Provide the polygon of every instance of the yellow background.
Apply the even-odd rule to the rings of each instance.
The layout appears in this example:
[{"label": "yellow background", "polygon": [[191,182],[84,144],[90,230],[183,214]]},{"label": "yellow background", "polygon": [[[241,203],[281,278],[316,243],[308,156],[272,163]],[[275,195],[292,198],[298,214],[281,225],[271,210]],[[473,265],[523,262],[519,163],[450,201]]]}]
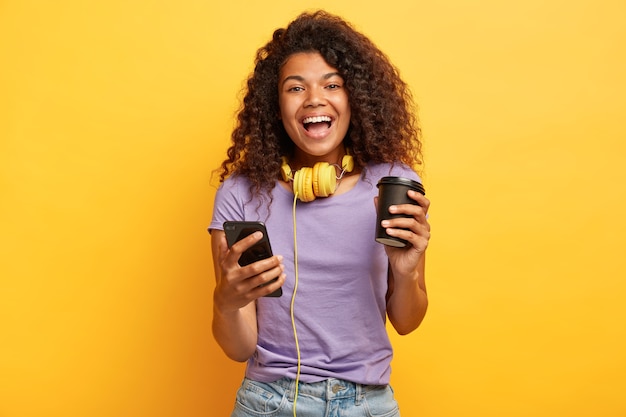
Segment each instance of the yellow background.
[{"label": "yellow background", "polygon": [[208,233],[214,191],[210,174],[224,156],[240,89],[251,68],[254,53],[276,27],[282,26],[304,9],[322,7],[346,17],[388,53],[414,91],[426,140],[425,186],[432,201],[432,237],[428,263],[429,313],[420,330],[406,337],[392,336],[396,349],[392,379],[404,416],[626,416],[626,202],[626,81],[626,5],[622,0],[434,1],[247,1],[0,0],[0,417],[61,416],[225,416],[230,411],[244,367],[227,360],[210,337],[213,277]]}]

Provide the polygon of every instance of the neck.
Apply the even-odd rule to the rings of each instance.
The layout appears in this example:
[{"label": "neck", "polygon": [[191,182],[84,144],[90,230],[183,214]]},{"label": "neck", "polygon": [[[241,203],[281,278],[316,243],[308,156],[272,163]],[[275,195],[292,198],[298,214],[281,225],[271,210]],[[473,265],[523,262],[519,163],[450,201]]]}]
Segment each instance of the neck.
[{"label": "neck", "polygon": [[293,157],[289,162],[293,170],[297,170],[303,167],[313,167],[316,163],[321,162],[327,162],[331,165],[337,165],[339,168],[338,174],[342,171],[341,166],[342,158],[347,154],[343,148],[338,153],[334,153],[321,156],[315,156],[307,154],[301,154],[295,153]]}]

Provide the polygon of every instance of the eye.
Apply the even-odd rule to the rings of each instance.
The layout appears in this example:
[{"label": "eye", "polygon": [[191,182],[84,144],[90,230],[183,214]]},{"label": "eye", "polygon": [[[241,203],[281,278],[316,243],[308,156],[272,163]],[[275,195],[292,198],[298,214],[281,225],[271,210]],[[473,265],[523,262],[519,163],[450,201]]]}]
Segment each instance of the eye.
[{"label": "eye", "polygon": [[288,92],[297,92],[304,91],[304,88],[300,86],[292,86],[287,89]]},{"label": "eye", "polygon": [[332,83],[327,86],[327,88],[332,90],[339,89],[342,87],[341,85],[336,83]]}]

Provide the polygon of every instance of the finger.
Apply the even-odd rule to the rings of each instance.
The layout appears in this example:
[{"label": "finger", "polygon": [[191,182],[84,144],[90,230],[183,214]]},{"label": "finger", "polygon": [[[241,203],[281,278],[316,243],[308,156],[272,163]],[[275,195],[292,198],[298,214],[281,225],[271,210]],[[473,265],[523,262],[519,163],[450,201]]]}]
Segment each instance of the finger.
[{"label": "finger", "polygon": [[408,242],[416,251],[420,252],[424,252],[427,248],[430,237],[430,232],[426,230],[423,230],[418,233],[415,233],[411,230],[401,229],[396,228],[392,229],[387,229],[387,233],[392,236],[402,239]]},{"label": "finger", "polygon": [[213,239],[213,243],[217,248],[217,252],[222,259],[228,250],[228,245],[226,240],[225,233],[221,230],[212,230],[211,235]]},{"label": "finger", "polygon": [[251,247],[256,243],[262,239],[263,235],[261,231],[255,231],[255,232],[245,237],[233,244],[230,248],[230,253],[238,259],[245,251]]},{"label": "finger", "polygon": [[397,219],[381,221],[381,226],[385,228],[386,232],[390,235],[398,237],[407,240],[406,237],[407,234],[429,238],[430,234],[430,226],[427,222],[421,223],[412,218],[399,218]]},{"label": "finger", "polygon": [[[221,265],[228,259],[228,246],[224,231],[220,230],[212,230],[211,234],[212,254],[215,263]],[[220,277],[219,276],[216,271],[216,276]]]},{"label": "finger", "polygon": [[426,210],[422,206],[414,204],[401,204],[399,205],[393,205],[389,207],[389,212],[393,214],[403,214],[409,216],[418,220],[425,219],[426,215]]},{"label": "finger", "polygon": [[408,194],[409,198],[410,198],[418,203],[424,210],[427,214],[430,205],[430,201],[422,194],[418,192],[411,190],[409,190],[407,194]]},{"label": "finger", "polygon": [[284,284],[286,277],[284,273],[284,268],[281,263],[278,267],[267,270],[257,275],[254,275],[244,280],[241,284],[240,290],[244,293],[247,299],[256,299],[268,295],[276,290]]},{"label": "finger", "polygon": [[285,280],[286,276],[285,274],[280,274],[279,276],[268,281],[264,284],[255,287],[251,290],[250,295],[251,293],[251,298],[255,299],[266,296],[272,293],[284,285]]},{"label": "finger", "polygon": [[284,270],[284,267],[282,263],[283,257],[280,255],[274,255],[274,256],[254,262],[244,267],[243,266],[245,275],[253,276],[254,275],[259,275],[267,271],[277,268]]},{"label": "finger", "polygon": [[[284,273],[284,269],[281,264],[275,267],[264,271],[260,273],[249,278],[247,281],[251,286],[251,289],[260,286],[267,285],[273,281],[279,279]],[[284,276],[282,280],[284,283]]]}]

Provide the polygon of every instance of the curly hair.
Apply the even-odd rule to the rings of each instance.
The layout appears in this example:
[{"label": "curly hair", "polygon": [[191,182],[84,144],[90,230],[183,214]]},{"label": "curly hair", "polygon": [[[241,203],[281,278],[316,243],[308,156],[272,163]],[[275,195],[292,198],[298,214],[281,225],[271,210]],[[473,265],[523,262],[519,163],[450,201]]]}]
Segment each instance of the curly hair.
[{"label": "curly hair", "polygon": [[381,51],[366,37],[341,18],[321,10],[311,13],[302,13],[286,27],[275,30],[271,41],[257,51],[254,70],[248,79],[242,106],[238,112],[236,125],[231,137],[232,143],[227,152],[227,159],[221,163],[220,182],[233,173],[246,176],[251,183],[251,191],[256,194],[266,191],[270,193],[280,175],[281,157],[292,155],[294,145],[278,117],[280,113],[278,91],[279,71],[291,55],[301,52],[318,52],[330,66],[335,67],[344,80],[351,110],[351,123],[343,143],[350,148],[357,167],[363,168],[369,163],[404,163],[415,168],[422,163],[420,131],[410,90],[386,55]]}]

